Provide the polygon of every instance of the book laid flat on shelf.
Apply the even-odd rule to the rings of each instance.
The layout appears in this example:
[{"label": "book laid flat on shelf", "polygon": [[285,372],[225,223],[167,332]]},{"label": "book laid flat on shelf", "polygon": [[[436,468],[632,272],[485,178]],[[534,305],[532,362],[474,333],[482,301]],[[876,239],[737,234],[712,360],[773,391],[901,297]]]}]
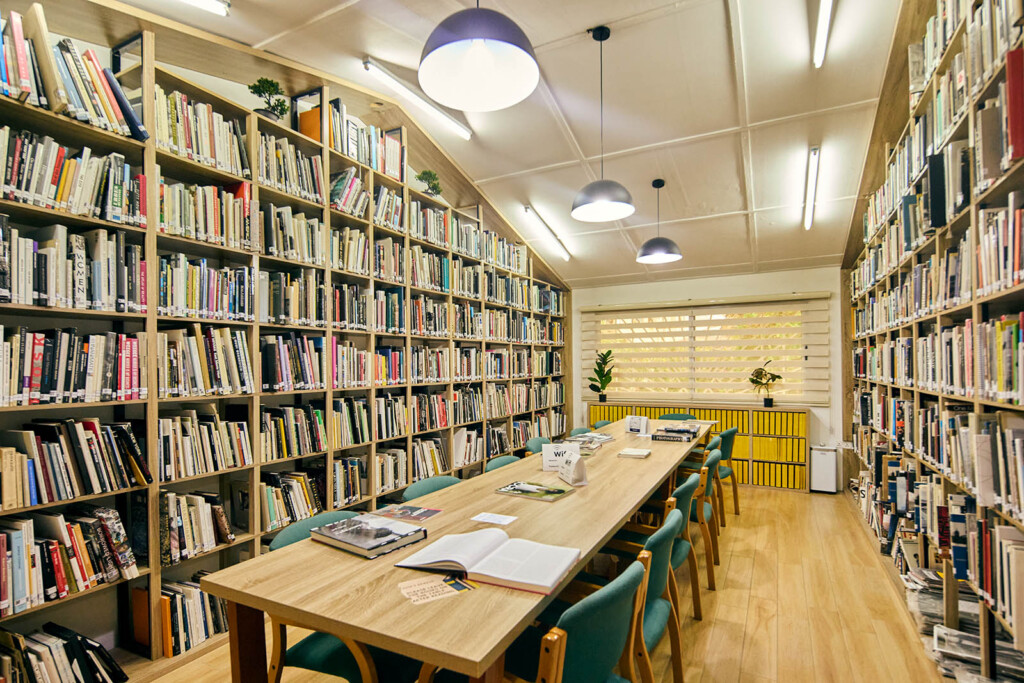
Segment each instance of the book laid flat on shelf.
[{"label": "book laid flat on shelf", "polygon": [[497,489],[496,493],[547,502],[552,502],[560,499],[572,493],[575,489],[554,487],[530,482],[517,481]]},{"label": "book laid flat on shelf", "polygon": [[446,535],[395,565],[410,568],[465,572],[469,580],[539,593],[550,594],[580,557],[580,549],[538,543],[522,539],[512,539],[502,530],[490,528],[463,534]]},{"label": "book laid flat on shelf", "polygon": [[371,559],[426,538],[427,532],[425,528],[368,513],[331,523],[311,530],[312,539],[344,550]]},{"label": "book laid flat on shelf", "polygon": [[633,458],[640,459],[647,458],[651,453],[650,449],[632,448],[625,448],[618,453],[618,457],[625,458]]}]

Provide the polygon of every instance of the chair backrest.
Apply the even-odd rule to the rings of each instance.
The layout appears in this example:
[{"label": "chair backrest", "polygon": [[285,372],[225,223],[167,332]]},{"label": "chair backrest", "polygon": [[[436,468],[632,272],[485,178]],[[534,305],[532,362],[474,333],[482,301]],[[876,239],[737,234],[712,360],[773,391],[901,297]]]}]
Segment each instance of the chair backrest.
[{"label": "chair backrest", "polygon": [[709,452],[708,456],[704,461],[703,465],[708,471],[707,479],[703,493],[703,497],[709,497],[713,495],[714,476],[717,471],[717,468],[721,460],[721,451],[716,449]]},{"label": "chair backrest", "polygon": [[694,473],[687,478],[685,482],[677,487],[671,495],[676,501],[676,509],[687,511],[690,509],[693,497],[696,492],[700,482],[700,474]]},{"label": "chair backrest", "polygon": [[595,430],[599,429],[609,424],[613,421],[607,420],[600,420],[596,422],[595,421],[594,428]]},{"label": "chair backrest", "polygon": [[645,570],[640,561],[634,561],[615,579],[603,587],[567,609],[558,620],[557,626],[567,633],[562,683],[589,683],[608,680],[618,662],[628,641],[636,594],[643,582]]},{"label": "chair backrest", "polygon": [[716,435],[710,440],[705,448],[705,452],[709,452],[712,450],[720,448],[722,441],[720,436]]},{"label": "chair backrest", "polygon": [[570,432],[570,436],[574,436],[590,432],[586,427],[579,427],[571,430]]},{"label": "chair backrest", "polygon": [[651,562],[649,570],[646,604],[650,605],[663,597],[668,581],[668,573],[671,569],[671,554],[674,542],[680,532],[683,521],[682,512],[678,509],[674,509],[666,517],[662,527],[648,538],[644,545],[644,549],[651,552]]},{"label": "chair backrest", "polygon": [[674,420],[685,421],[696,420],[697,418],[691,414],[687,413],[669,413],[660,416],[656,419],[663,420]]},{"label": "chair backrest", "polygon": [[312,517],[299,520],[282,529],[272,540],[269,547],[271,551],[278,549],[310,537],[310,530],[322,526],[341,520],[357,516],[359,513],[348,511],[327,511]]},{"label": "chair backrest", "polygon": [[513,455],[505,455],[489,460],[486,464],[484,470],[488,472],[516,462],[520,459]]},{"label": "chair backrest", "polygon": [[734,442],[738,430],[737,426],[724,431],[719,435],[721,446],[720,448],[722,452],[722,460],[731,460]]},{"label": "chair backrest", "polygon": [[525,445],[526,450],[530,453],[538,453],[542,451],[542,445],[551,443],[551,440],[547,437],[535,437],[528,440]]},{"label": "chair backrest", "polygon": [[415,482],[405,489],[402,495],[403,502],[408,502],[414,499],[459,483],[463,480],[445,474],[424,479]]}]

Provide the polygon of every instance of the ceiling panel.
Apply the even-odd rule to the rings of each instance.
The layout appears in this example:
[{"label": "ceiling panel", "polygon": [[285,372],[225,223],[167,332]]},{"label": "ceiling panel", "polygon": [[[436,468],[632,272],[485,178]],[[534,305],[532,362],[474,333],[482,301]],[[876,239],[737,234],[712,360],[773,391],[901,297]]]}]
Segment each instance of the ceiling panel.
[{"label": "ceiling panel", "polygon": [[755,213],[757,262],[801,258],[828,255],[834,255],[835,263],[839,263],[846,244],[847,229],[851,223],[855,198],[841,200],[818,202],[815,207],[814,221],[811,230],[804,230],[802,222],[802,208],[796,207],[759,211]]},{"label": "ceiling panel", "polygon": [[811,56],[818,0],[738,0],[750,121],[755,122],[877,97],[900,2],[892,0],[836,0],[825,61],[821,69],[814,69]]},{"label": "ceiling panel", "polygon": [[[528,239],[536,237],[536,232],[521,215],[523,204],[532,204],[558,234],[570,237],[583,233],[614,228],[614,224],[583,223],[575,220],[569,215],[575,195],[589,180],[581,165],[574,164],[566,167],[498,180],[484,185],[483,190],[506,216],[519,228],[522,222],[521,233]],[[520,221],[514,217],[520,216]]]},{"label": "ceiling panel", "polygon": [[646,268],[635,262],[635,252],[621,232],[615,230],[607,232],[590,234],[580,238],[569,240],[572,245],[566,244],[572,254],[572,258],[568,263],[558,259],[548,261],[563,277],[569,279],[575,278],[604,277],[626,275],[636,279],[645,279]]}]

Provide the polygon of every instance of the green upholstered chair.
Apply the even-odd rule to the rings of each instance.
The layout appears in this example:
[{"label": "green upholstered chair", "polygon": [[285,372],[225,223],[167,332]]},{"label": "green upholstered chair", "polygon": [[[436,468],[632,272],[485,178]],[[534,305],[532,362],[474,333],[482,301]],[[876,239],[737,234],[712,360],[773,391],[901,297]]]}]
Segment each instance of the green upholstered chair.
[{"label": "green upholstered chair", "polygon": [[[739,429],[734,427],[720,433],[721,440],[722,462],[718,468],[718,476],[716,480],[716,485],[720,502],[724,500],[721,479],[728,478],[731,483],[734,505],[734,514],[740,515],[738,496],[738,484],[732,461],[734,442]],[[724,501],[719,507],[722,514],[722,525],[725,526],[724,513]]]},{"label": "green upholstered chair", "polygon": [[[287,666],[309,670],[346,679],[351,683],[360,683],[371,680],[410,680],[415,677],[419,663],[414,660],[325,633],[314,632],[288,648],[287,643],[287,625],[272,618],[272,629],[273,647],[268,677],[271,682],[278,683],[281,679],[283,668]],[[296,542],[309,538],[311,529],[354,516],[358,513],[347,511],[329,511],[293,523],[281,530],[270,543],[270,550],[274,551]]]},{"label": "green upholstered chair", "polygon": [[691,414],[687,413],[669,413],[660,416],[655,419],[661,420],[665,420],[688,421],[696,420],[697,418]]},{"label": "green upholstered chair", "polygon": [[[571,593],[580,599],[573,604],[557,600],[556,623],[552,628],[530,625],[512,644],[505,654],[506,680],[552,683],[625,683],[637,679],[631,656],[640,637],[640,614],[643,604],[647,573],[645,562],[650,563],[650,554],[645,552],[641,560],[630,563],[618,577],[601,585],[574,583],[562,594]],[[440,683],[467,681],[466,677],[447,671],[440,672],[435,678],[430,666],[424,666],[419,680]],[[622,676],[613,673],[617,663]],[[642,680],[653,681],[653,672]]]},{"label": "green upholstered chair", "polygon": [[715,506],[712,502],[714,494],[714,474],[721,460],[721,451],[716,449],[709,454],[700,473],[701,479],[690,508],[690,521],[697,522],[700,528],[705,547],[706,560],[709,588],[715,591],[714,566],[719,563],[718,532]]},{"label": "green upholstered chair", "polygon": [[483,471],[488,472],[517,462],[519,458],[513,455],[504,455],[492,459],[487,462]]},{"label": "green upholstered chair", "polygon": [[405,489],[402,495],[403,502],[408,502],[425,495],[443,489],[461,482],[459,478],[448,475],[439,475],[417,481],[413,483]]},{"label": "green upholstered chair", "polygon": [[[703,447],[694,447],[691,452],[687,457],[680,465],[679,474],[684,476],[698,472],[704,467],[704,462],[710,452],[716,449],[721,449],[722,440],[720,435],[716,435]],[[716,489],[713,501],[717,509],[718,515],[720,517],[724,516],[724,503],[721,497],[721,489],[720,485]]]},{"label": "green upholstered chair", "polygon": [[585,427],[580,427],[570,430],[570,436],[576,436],[582,434],[588,433],[590,431]]},{"label": "green upholstered chair", "polygon": [[612,421],[608,420],[600,420],[594,423],[594,430],[602,429],[601,428],[612,423]]},{"label": "green upholstered chair", "polygon": [[547,437],[535,437],[528,440],[525,445],[527,455],[532,455],[541,452],[543,445],[551,443],[551,440]]}]

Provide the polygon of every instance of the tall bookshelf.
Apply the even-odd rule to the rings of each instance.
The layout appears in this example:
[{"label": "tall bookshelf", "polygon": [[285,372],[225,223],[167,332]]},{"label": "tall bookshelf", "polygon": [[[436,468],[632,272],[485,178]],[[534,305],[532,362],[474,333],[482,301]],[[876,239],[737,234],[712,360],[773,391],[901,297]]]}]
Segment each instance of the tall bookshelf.
[{"label": "tall bookshelf", "polygon": [[[97,637],[114,632],[115,655],[134,679],[152,679],[224,640],[223,634],[174,658],[163,658],[159,616],[160,582],[187,577],[199,569],[217,569],[265,552],[274,532],[263,527],[257,490],[263,472],[288,471],[312,462],[323,462],[327,480],[325,509],[373,510],[399,499],[403,486],[382,490],[373,464],[385,448],[405,449],[406,481],[414,482],[413,439],[440,437],[451,459],[454,435],[461,428],[486,434],[489,427],[503,428],[511,441],[507,448],[488,448],[483,460],[442,472],[463,478],[482,472],[487,460],[501,455],[526,453],[524,440],[512,441],[515,422],[544,423],[551,438],[562,436],[571,420],[571,406],[563,397],[570,382],[569,333],[570,290],[528,246],[524,265],[518,271],[408,233],[408,215],[401,230],[374,223],[374,190],[383,184],[402,198],[405,214],[412,201],[436,210],[448,220],[471,224],[522,244],[514,228],[445,153],[389,98],[340,81],[330,75],[109,0],[78,0],[47,8],[50,31],[118,50],[125,65],[117,77],[126,88],[142,88],[143,122],[152,135],[145,144],[0,96],[0,122],[51,136],[64,145],[120,153],[146,174],[148,227],[140,229],[1,199],[0,210],[16,226],[66,225],[71,232],[101,228],[124,231],[129,241],[142,246],[147,266],[147,313],[116,313],[0,304],[0,325],[27,325],[30,331],[58,325],[78,325],[89,330],[147,332],[149,398],[135,401],[1,407],[0,429],[50,415],[145,420],[147,456],[154,484],[37,507],[65,507],[85,499],[117,508],[127,526],[145,509],[149,559],[137,578],[108,584],[2,619],[0,625],[22,632],[52,619]],[[399,331],[345,329],[333,324],[332,297],[325,295],[326,326],[262,323],[258,293],[254,321],[213,320],[159,315],[159,256],[176,253],[207,260],[211,266],[250,267],[254,273],[314,270],[328,286],[353,283],[371,294],[379,289],[398,290],[404,302],[404,327]],[[348,228],[362,232],[371,246],[371,272],[354,272],[326,263],[317,265],[162,233],[158,227],[160,173],[169,180],[224,187],[249,181],[253,205],[262,208],[271,203],[321,220],[328,244],[332,230]],[[260,444],[260,407],[323,402],[329,426],[335,398],[366,398],[372,430],[376,397],[404,396],[408,412],[416,394],[437,393],[450,399],[464,387],[525,392],[529,401],[508,413],[416,432],[414,426],[395,438],[373,438],[362,443],[276,460],[266,460]],[[440,173],[449,204],[335,150],[329,141],[328,117],[322,116],[319,141],[265,117],[185,77],[174,66],[246,83],[268,73],[296,92],[317,91],[322,104],[341,96],[365,121],[395,130],[407,150],[409,167],[428,166]],[[190,398],[157,398],[157,331],[184,327],[193,323],[244,331],[257,387],[253,394]],[[375,382],[371,365],[368,386],[332,386],[328,352],[320,369],[327,388],[295,391],[260,391],[260,338],[285,331],[322,338],[328,350],[334,338],[370,353],[384,345],[405,350],[405,381],[388,384]],[[245,414],[254,464],[166,482],[159,481],[156,448],[159,416],[197,402],[216,404],[219,416]],[[247,180],[157,147],[153,104],[157,83],[167,92],[177,90],[243,123],[251,173]],[[167,568],[160,566],[159,504],[161,491],[219,493],[227,504],[233,485],[249,490],[248,520],[233,519],[236,540]],[[370,193],[371,203],[364,217],[345,214],[332,207],[328,196],[316,203],[258,181],[256,157],[259,132],[286,139],[306,154],[319,157],[326,176],[352,166]],[[450,286],[439,289],[410,285],[410,259],[414,247],[452,263],[480,267],[479,296],[467,296]],[[479,377],[457,382],[454,366],[444,380],[413,383],[409,355],[418,346],[448,350],[452,365],[458,348],[480,351]],[[454,335],[454,305],[471,305],[483,316],[495,311],[523,324],[524,336]],[[356,501],[335,500],[332,463],[341,458],[362,456],[367,463],[365,487]],[[422,295],[447,306],[449,334],[414,335],[409,314],[413,298]],[[402,246],[406,274],[402,284],[373,275],[373,242],[389,237]],[[518,353],[528,361],[517,375],[487,376],[482,357],[489,352]],[[150,644],[141,648],[133,641],[132,600],[142,587],[148,600]],[[528,295],[522,306],[487,297],[486,279],[512,277]],[[106,589],[116,591],[110,624],[94,625],[90,608]],[[560,354],[560,367],[534,373],[534,358]],[[553,308],[537,303],[544,292],[554,292],[561,305]],[[27,11],[30,2],[5,2],[3,10]],[[0,513],[4,517],[29,510],[24,508]]]},{"label": "tall bookshelf", "polygon": [[[983,252],[984,211],[1006,206],[1011,193],[1024,191],[1024,161],[1004,160],[999,173],[983,182],[978,173],[980,112],[987,102],[999,96],[1007,78],[1005,55],[985,65],[978,40],[983,12],[994,18],[1004,7],[1002,0],[944,0],[938,4],[949,20],[934,19],[937,3],[921,1],[902,3],[849,242],[858,244],[856,251],[848,248],[844,279],[850,282],[848,359],[854,369],[847,385],[858,465],[863,473],[881,467],[882,483],[875,492],[876,499],[861,504],[892,508],[886,470],[891,462],[919,476],[926,475],[941,489],[938,505],[947,506],[951,496],[977,497],[978,488],[949,457],[932,451],[913,434],[923,410],[936,409],[941,417],[965,412],[991,420],[999,410],[1024,415],[1024,406],[1012,400],[982,398],[983,356],[979,324],[1024,312],[1024,284],[979,288],[979,253]],[[983,676],[997,677],[996,640],[1001,634],[1013,639],[1013,628],[975,579],[956,580],[952,555],[933,528],[909,540],[903,551],[917,555],[920,566],[943,573],[943,625],[957,629],[961,587],[966,586],[977,595],[980,614],[980,661]],[[928,166],[928,156],[941,156],[958,143],[966,143],[970,190],[959,207],[945,186],[944,215],[904,213],[903,203],[918,198],[934,213],[938,207],[928,201],[941,183],[932,186],[931,176],[948,179],[949,166]],[[970,348],[948,365],[955,375],[963,367],[963,377],[936,385],[919,375],[929,335],[963,326]],[[919,96],[908,96],[908,45],[921,42],[927,36],[936,36],[934,59]],[[961,296],[942,297],[941,263],[954,251],[966,256],[966,285]],[[1024,532],[1024,519],[999,503],[977,506],[976,517],[991,526],[1009,525]],[[900,287],[912,283],[916,271],[929,294],[923,303],[900,299]],[[961,59],[965,72],[965,96],[961,107],[956,107],[948,86]],[[859,396],[871,392],[885,414],[864,415]],[[1018,27],[1006,23],[1007,50],[1019,50],[1023,43]],[[906,371],[871,361],[858,368],[864,358],[893,359],[900,354]],[[908,219],[936,226],[903,238]],[[999,42],[999,28],[989,26],[995,44]],[[890,197],[879,205],[883,186]],[[975,458],[974,445],[963,457]],[[894,401],[906,402],[897,414]],[[904,163],[907,153],[918,158]]]}]

